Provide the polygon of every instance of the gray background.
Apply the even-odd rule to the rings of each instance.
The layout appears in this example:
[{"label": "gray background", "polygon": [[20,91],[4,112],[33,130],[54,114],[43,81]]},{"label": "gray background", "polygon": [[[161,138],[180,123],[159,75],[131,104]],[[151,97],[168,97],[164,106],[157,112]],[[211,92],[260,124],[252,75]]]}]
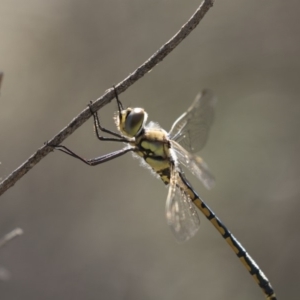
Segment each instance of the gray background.
[{"label": "gray background", "polygon": [[[299,275],[300,143],[299,137],[300,117],[299,52],[300,48],[299,1],[216,1],[214,6],[197,29],[170,55],[150,73],[120,96],[125,106],[141,106],[147,110],[151,119],[168,129],[172,123],[188,106],[201,88],[210,87],[219,98],[214,125],[208,143],[201,153],[217,179],[217,186],[209,192],[189,174],[196,189],[246,248],[270,279],[280,299],[299,299]],[[203,216],[201,228],[195,238],[184,244],[177,244],[165,222],[164,211],[167,188],[129,155],[92,169],[56,151],[49,155],[3,196],[0,203],[0,236],[18,226],[24,229],[25,234],[0,251],[0,264],[12,273],[10,281],[0,281],[0,300],[71,299],[173,299],[217,299],[244,300],[263,299],[262,293],[223,239]],[[16,1],[2,0],[0,6],[0,68],[5,72],[0,101],[0,178],[6,176],[63,127],[91,101],[128,75],[173,35],[195,10],[201,1],[142,1],[132,0],[88,1],[46,0]],[[63,143],[85,157],[94,157],[123,147],[117,144],[101,143],[95,139],[90,120]],[[113,102],[100,111],[101,120],[107,127],[114,128],[112,117],[117,105]]]}]

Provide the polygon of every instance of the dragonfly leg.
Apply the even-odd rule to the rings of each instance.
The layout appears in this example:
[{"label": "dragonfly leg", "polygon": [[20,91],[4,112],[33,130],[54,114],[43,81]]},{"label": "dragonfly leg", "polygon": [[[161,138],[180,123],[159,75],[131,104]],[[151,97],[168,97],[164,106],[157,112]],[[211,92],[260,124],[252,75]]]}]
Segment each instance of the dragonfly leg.
[{"label": "dragonfly leg", "polygon": [[61,145],[55,146],[48,145],[75,158],[81,161],[90,166],[95,166],[97,165],[108,161],[123,155],[127,153],[127,152],[136,151],[138,150],[135,148],[124,148],[120,150],[118,150],[102,156],[90,159],[85,159],[81,157],[65,146]]},{"label": "dragonfly leg", "polygon": [[117,102],[119,113],[123,110],[123,106],[120,100],[119,99],[117,91],[114,85],[113,86],[115,94],[115,97]]},{"label": "dragonfly leg", "polygon": [[[91,107],[92,103],[91,101],[89,105],[89,107],[90,111],[93,116],[94,121],[94,125],[97,138],[100,140],[113,141],[128,142],[128,141],[125,137],[120,134],[107,129],[101,126],[98,114],[98,112],[94,112]],[[107,138],[100,135],[99,130],[117,137],[119,139],[111,138]]]}]

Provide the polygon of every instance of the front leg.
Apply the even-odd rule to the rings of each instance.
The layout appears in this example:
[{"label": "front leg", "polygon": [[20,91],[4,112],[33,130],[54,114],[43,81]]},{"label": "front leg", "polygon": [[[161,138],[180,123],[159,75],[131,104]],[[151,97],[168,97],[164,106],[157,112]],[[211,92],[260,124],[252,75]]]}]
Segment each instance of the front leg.
[{"label": "front leg", "polygon": [[[89,107],[90,111],[93,116],[94,121],[94,125],[97,138],[102,141],[116,141],[128,143],[130,142],[127,138],[122,135],[118,133],[116,133],[101,126],[98,114],[98,112],[93,112],[91,107],[92,103],[91,101],[89,105]],[[99,130],[104,131],[102,132],[108,133],[114,136],[119,137],[117,138],[110,138],[104,137],[100,135]]]}]

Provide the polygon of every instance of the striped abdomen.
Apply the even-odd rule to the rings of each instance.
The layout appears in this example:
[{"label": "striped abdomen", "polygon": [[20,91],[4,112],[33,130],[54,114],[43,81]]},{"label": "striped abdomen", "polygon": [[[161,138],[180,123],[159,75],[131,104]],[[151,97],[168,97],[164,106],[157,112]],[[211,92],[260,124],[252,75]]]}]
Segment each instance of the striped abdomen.
[{"label": "striped abdomen", "polygon": [[270,283],[264,274],[255,262],[247,252],[244,248],[232,234],[223,224],[220,220],[214,213],[196,193],[193,189],[190,184],[182,173],[180,173],[181,183],[179,183],[180,187],[187,193],[193,202],[196,206],[214,226],[226,241],[232,249],[260,287],[265,295],[267,300],[276,300],[276,296]]}]

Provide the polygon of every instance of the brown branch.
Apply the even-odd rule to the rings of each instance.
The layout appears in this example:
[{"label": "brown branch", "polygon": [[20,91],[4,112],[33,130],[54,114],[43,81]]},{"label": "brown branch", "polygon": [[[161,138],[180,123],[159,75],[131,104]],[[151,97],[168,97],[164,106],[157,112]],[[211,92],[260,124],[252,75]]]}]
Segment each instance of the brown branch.
[{"label": "brown branch", "polygon": [[4,246],[10,241],[19,236],[23,234],[23,230],[21,228],[17,228],[13,230],[0,239],[0,248]]},{"label": "brown branch", "polygon": [[[4,236],[0,239],[0,248],[1,248],[14,239],[19,236],[23,234],[23,230],[20,228],[16,228]],[[11,276],[10,272],[3,267],[0,266],[0,280],[4,281],[9,280]]]},{"label": "brown branch", "polygon": [[[146,74],[161,61],[186,38],[199,23],[210,8],[212,7],[214,0],[204,0],[191,17],[171,39],[167,42],[146,61],[125,79],[116,85],[116,89],[118,94],[123,92],[134,83]],[[43,158],[52,151],[51,147],[44,145],[39,149],[22,164],[0,183],[0,195],[2,195],[5,191],[11,187],[32,168]],[[88,107],[87,107],[56,135],[49,141],[49,144],[58,145],[63,141],[85,122],[91,117],[91,113]],[[93,111],[98,110],[110,102],[115,96],[113,89],[109,89],[99,98],[93,102],[92,107]]]}]

